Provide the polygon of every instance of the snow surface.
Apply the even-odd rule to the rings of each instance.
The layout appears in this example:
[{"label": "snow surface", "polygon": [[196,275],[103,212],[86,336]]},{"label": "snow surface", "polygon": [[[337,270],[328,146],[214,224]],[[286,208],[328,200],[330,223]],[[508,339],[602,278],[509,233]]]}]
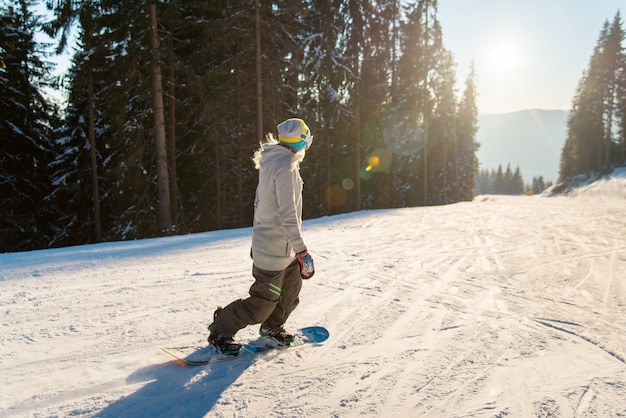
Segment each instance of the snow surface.
[{"label": "snow surface", "polygon": [[[407,416],[458,417],[494,416],[609,417],[626,415],[626,172],[620,171],[610,179],[588,184],[566,197],[538,197],[478,196],[474,201],[445,206],[359,212],[304,222],[304,236],[317,265],[316,277],[304,283],[300,305],[288,323],[292,327],[323,325],[330,329],[331,337],[323,346],[304,346],[197,368],[181,368],[158,348],[162,346],[205,343],[206,327],[216,306],[245,296],[251,283],[250,228],[147,240],[0,255],[0,416],[201,417],[300,417]],[[255,338],[258,327],[248,327],[237,334],[240,339]]]}]

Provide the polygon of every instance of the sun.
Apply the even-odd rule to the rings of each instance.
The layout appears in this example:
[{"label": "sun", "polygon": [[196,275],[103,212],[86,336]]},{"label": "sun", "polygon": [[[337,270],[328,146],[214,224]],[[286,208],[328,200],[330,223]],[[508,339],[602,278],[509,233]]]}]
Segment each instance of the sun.
[{"label": "sun", "polygon": [[520,63],[520,54],[518,49],[511,41],[501,41],[489,49],[488,58],[488,62],[490,67],[496,74],[503,75],[516,69]]}]

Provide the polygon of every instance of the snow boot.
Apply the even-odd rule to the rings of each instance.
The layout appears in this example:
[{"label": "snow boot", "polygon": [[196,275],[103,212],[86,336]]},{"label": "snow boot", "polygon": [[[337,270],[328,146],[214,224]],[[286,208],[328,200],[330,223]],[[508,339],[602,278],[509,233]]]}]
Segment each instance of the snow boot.
[{"label": "snow boot", "polygon": [[[214,327],[214,323],[208,326],[210,334],[207,340],[210,344],[217,348],[222,354],[229,355],[238,355],[242,347],[242,344],[235,342],[232,336],[225,336],[220,334]],[[222,308],[219,306],[214,313],[214,322]]]},{"label": "snow boot", "polygon": [[216,347],[222,354],[235,356],[238,355],[242,347],[242,344],[235,342],[232,337],[225,337],[220,335],[219,333],[211,332],[208,338],[208,342],[212,345]]},{"label": "snow boot", "polygon": [[294,335],[289,333],[285,331],[283,327],[280,327],[276,329],[270,329],[262,325],[260,329],[260,335],[272,338],[276,340],[279,344],[287,346],[291,344],[294,340]]}]

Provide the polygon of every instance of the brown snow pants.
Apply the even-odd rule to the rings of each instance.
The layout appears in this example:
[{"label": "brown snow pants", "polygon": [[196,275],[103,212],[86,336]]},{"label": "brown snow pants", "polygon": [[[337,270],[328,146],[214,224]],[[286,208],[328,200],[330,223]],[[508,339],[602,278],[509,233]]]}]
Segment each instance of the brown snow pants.
[{"label": "brown snow pants", "polygon": [[223,336],[228,337],[234,336],[236,332],[248,325],[260,324],[270,329],[275,329],[281,327],[299,303],[299,295],[302,285],[302,279],[300,274],[298,261],[294,260],[284,271],[269,271],[260,269],[253,265],[253,274],[255,281],[249,291],[250,297],[232,302],[221,311],[211,328]]}]

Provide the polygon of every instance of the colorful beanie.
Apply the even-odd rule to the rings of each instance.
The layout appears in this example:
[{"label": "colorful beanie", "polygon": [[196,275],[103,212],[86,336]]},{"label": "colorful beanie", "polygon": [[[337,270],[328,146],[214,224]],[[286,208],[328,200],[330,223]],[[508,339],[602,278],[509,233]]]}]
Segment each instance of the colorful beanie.
[{"label": "colorful beanie", "polygon": [[312,142],[313,138],[307,126],[303,120],[298,118],[290,118],[281,123],[277,127],[279,137],[279,141],[284,144],[289,146],[296,151],[298,151],[309,148]]}]

